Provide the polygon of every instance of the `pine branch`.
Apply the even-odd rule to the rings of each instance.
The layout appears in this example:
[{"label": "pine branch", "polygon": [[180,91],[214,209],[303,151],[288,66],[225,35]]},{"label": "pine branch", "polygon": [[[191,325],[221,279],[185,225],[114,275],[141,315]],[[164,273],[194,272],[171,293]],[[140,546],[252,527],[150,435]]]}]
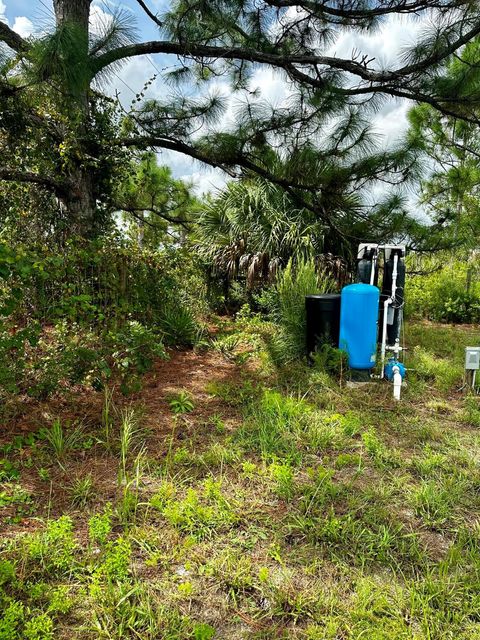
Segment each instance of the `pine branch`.
[{"label": "pine branch", "polygon": [[[327,56],[320,56],[312,54],[275,54],[250,48],[204,45],[191,42],[187,43],[182,43],[167,41],[149,41],[116,48],[97,57],[93,62],[94,74],[98,73],[107,66],[120,60],[148,54],[172,54],[187,57],[232,60],[242,60],[248,62],[266,64],[287,70],[293,64],[303,66],[324,66],[348,72],[370,82],[385,82],[394,78],[398,75],[400,71],[388,72],[376,71],[366,68],[363,64],[356,61]],[[480,34],[480,22],[473,31]],[[309,77],[305,74],[305,81]]]},{"label": "pine branch", "polygon": [[111,144],[127,147],[135,147],[139,149],[162,148],[172,150],[189,156],[199,161],[216,168],[220,168],[232,177],[238,177],[234,171],[220,162],[210,157],[193,146],[180,141],[171,139],[165,137],[143,136],[133,138],[125,138],[114,140]]},{"label": "pine branch", "polygon": [[[122,205],[117,205],[117,208],[123,211],[133,214],[137,214],[142,211],[146,211],[155,215],[170,223],[174,224],[178,224],[186,228],[192,223],[189,220],[170,216],[165,213],[160,209],[153,207],[133,207]],[[138,215],[135,217],[139,217]]]},{"label": "pine branch", "polygon": [[42,186],[60,196],[68,195],[69,189],[68,184],[55,180],[49,176],[27,171],[23,172],[6,168],[0,168],[0,180],[14,182],[35,184]]},{"label": "pine branch", "polygon": [[163,27],[163,23],[159,20],[158,16],[153,13],[146,4],[143,0],[136,0],[137,2],[150,19],[158,26],[161,28]]},{"label": "pine branch", "polygon": [[336,7],[328,6],[326,2],[321,2],[290,0],[269,0],[268,4],[277,8],[287,8],[298,7],[308,12],[313,16],[320,17],[330,16],[344,20],[368,20],[376,17],[380,17],[395,13],[408,14],[435,8],[444,9],[456,9],[467,4],[466,0],[454,0],[450,1],[442,0],[416,0],[411,2],[406,0],[378,3],[370,8],[364,6],[360,9],[345,7],[341,5]]},{"label": "pine branch", "polygon": [[480,34],[480,19],[470,30],[422,60],[393,70],[375,70],[368,66],[369,62],[312,54],[296,54],[274,53],[247,47],[232,47],[216,45],[206,45],[193,42],[183,43],[167,41],[153,41],[134,44],[116,48],[97,57],[92,64],[94,76],[111,64],[127,58],[150,54],[168,54],[199,59],[220,60],[232,60],[263,64],[279,69],[283,69],[290,77],[306,86],[324,88],[328,83],[317,73],[320,67],[344,72],[359,78],[369,85],[345,89],[337,86],[334,91],[352,96],[359,95],[369,92],[383,92],[394,96],[400,90],[407,98],[415,100],[419,97],[417,88],[411,85],[412,77],[417,76],[427,69],[439,64],[464,45]]},{"label": "pine branch", "polygon": [[239,177],[238,173],[232,170],[231,165],[234,164],[244,170],[249,174],[256,174],[274,184],[283,188],[297,205],[315,213],[318,217],[335,229],[330,215],[319,206],[314,204],[298,192],[302,191],[313,195],[319,192],[319,184],[305,184],[277,176],[263,167],[242,155],[237,154],[234,159],[229,160],[228,166],[194,147],[183,142],[169,139],[144,136],[146,137],[117,139],[112,144],[130,147],[145,148],[162,148],[176,151],[200,161],[205,164],[222,170],[232,177]]},{"label": "pine branch", "polygon": [[28,48],[28,43],[18,34],[9,27],[5,23],[0,21],[0,40],[9,46],[10,48],[19,53],[25,52]]}]

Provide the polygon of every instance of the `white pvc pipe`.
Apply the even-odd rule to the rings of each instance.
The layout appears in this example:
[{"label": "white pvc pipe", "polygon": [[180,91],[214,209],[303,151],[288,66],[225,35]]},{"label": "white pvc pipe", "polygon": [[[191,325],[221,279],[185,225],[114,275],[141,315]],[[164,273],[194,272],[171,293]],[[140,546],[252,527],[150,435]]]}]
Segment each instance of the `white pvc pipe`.
[{"label": "white pvc pipe", "polygon": [[393,394],[396,401],[400,400],[402,380],[402,376],[401,376],[399,367],[394,365],[393,370]]},{"label": "white pvc pipe", "polygon": [[398,273],[398,254],[395,254],[393,260],[392,283],[392,289],[390,297],[384,302],[384,307],[383,322],[382,333],[381,356],[381,378],[384,378],[385,360],[386,347],[387,329],[387,325],[388,307],[392,304],[395,299],[396,291],[396,285]]},{"label": "white pvc pipe", "polygon": [[392,291],[391,296],[392,300],[394,300],[396,295],[396,285],[398,273],[398,254],[395,254],[394,257],[393,265],[392,278]]},{"label": "white pvc pipe", "polygon": [[387,298],[384,303],[383,317],[382,330],[381,355],[381,378],[384,378],[385,360],[386,345],[387,327],[387,321],[388,307],[392,302],[392,298]]},{"label": "white pvc pipe", "polygon": [[376,249],[374,254],[373,254],[371,270],[370,283],[370,285],[374,285],[375,274],[376,270],[377,260],[377,251]]}]

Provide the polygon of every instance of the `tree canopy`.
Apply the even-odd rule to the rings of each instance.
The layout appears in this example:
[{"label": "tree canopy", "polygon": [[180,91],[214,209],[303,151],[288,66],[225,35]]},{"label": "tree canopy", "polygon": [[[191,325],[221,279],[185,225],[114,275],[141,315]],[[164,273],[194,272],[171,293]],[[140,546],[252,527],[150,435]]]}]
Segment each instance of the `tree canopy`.
[{"label": "tree canopy", "polygon": [[[427,105],[442,115],[476,124],[479,95],[477,83],[467,81],[478,58],[466,61],[456,54],[480,33],[480,4],[469,0],[392,0],[384,3],[357,1],[325,1],[175,0],[164,15],[156,14],[147,1],[137,0],[139,7],[159,30],[159,39],[143,43],[131,20],[118,8],[102,32],[89,30],[90,0],[54,0],[55,28],[49,33],[24,40],[2,22],[0,36],[5,46],[0,85],[0,142],[5,150],[15,142],[16,154],[5,154],[0,179],[30,186],[47,198],[67,230],[90,238],[108,225],[112,212],[123,206],[116,186],[128,175],[132,155],[148,150],[171,149],[240,178],[256,175],[285,190],[295,207],[309,210],[325,226],[338,233],[362,220],[390,222],[394,210],[396,223],[405,216],[398,196],[394,191],[388,202],[363,198],[364,186],[382,183],[397,186],[418,174],[413,145],[384,150],[379,146],[368,123],[369,117],[388,97],[406,98]],[[168,76],[169,81],[197,83],[196,93],[187,97],[179,90],[163,99],[141,99],[128,111],[102,92],[102,83],[118,65],[133,57],[158,53],[172,55],[178,64]],[[345,29],[370,33],[391,15],[430,16],[431,28],[391,67],[353,51],[348,59],[334,54],[335,41]],[[248,93],[251,74],[260,65],[277,70],[292,89],[289,104],[274,107]],[[246,97],[232,127],[222,128],[220,123],[226,100],[209,89],[212,78],[227,76],[233,89]],[[446,73],[454,57],[460,72]]]},{"label": "tree canopy", "polygon": [[[441,229],[444,241],[452,246],[475,247],[480,227],[480,211],[478,202],[480,179],[480,139],[478,126],[459,117],[446,115],[438,112],[429,105],[418,105],[409,112],[410,127],[409,134],[410,141],[428,160],[430,170],[421,182],[421,201],[434,222],[437,229]],[[452,60],[448,68],[448,78],[461,83],[464,92],[480,85],[480,76],[477,61],[480,50],[480,41],[476,39],[468,44],[462,51],[459,57]]]}]

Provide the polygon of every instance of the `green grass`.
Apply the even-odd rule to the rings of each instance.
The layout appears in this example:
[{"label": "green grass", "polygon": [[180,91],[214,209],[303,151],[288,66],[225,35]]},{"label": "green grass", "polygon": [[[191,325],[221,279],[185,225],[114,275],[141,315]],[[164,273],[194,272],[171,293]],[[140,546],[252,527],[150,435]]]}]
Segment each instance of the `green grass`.
[{"label": "green grass", "polygon": [[[472,640],[480,636],[480,435],[480,405],[477,396],[457,392],[465,345],[473,336],[462,328],[422,326],[409,327],[408,384],[400,404],[394,403],[389,385],[378,382],[362,391],[343,388],[333,376],[305,367],[274,375],[261,369],[233,382],[212,375],[204,396],[186,387],[185,393],[196,409],[184,417],[168,415],[176,430],[150,441],[139,413],[130,408],[116,413],[109,401],[98,429],[108,431],[109,446],[87,447],[83,436],[71,446],[46,438],[25,447],[4,447],[9,459],[0,486],[1,506],[12,526],[0,543],[0,640],[76,638],[189,640],[275,638],[307,640]],[[27,511],[22,496],[30,496],[27,476],[51,488],[42,514],[30,498]],[[72,471],[77,449],[86,462],[82,472]],[[59,508],[56,491],[63,482],[65,497]]]}]

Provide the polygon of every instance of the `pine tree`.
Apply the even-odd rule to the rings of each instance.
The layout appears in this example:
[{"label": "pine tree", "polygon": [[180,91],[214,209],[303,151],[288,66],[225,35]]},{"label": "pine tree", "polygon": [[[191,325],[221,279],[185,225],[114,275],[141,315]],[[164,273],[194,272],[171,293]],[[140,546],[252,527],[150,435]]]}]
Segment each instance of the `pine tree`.
[{"label": "pine tree", "polygon": [[[304,206],[334,230],[336,212],[343,210],[336,198],[349,190],[337,188],[337,182],[350,183],[352,200],[360,183],[378,180],[397,183],[409,178],[414,162],[410,147],[387,153],[370,148],[362,158],[362,147],[370,135],[364,121],[389,95],[427,104],[443,114],[476,124],[479,95],[477,89],[459,95],[453,83],[445,80],[445,67],[457,52],[480,33],[480,6],[471,0],[392,0],[380,3],[361,0],[338,1],[246,0],[175,0],[166,15],[156,15],[145,0],[137,0],[139,7],[160,30],[161,39],[142,43],[126,16],[119,10],[102,33],[89,33],[90,0],[54,0],[55,29],[45,37],[23,39],[1,22],[0,38],[12,53],[3,62],[0,89],[1,110],[0,131],[4,158],[0,179],[31,185],[52,195],[52,202],[69,230],[87,237],[99,233],[114,208],[115,184],[122,177],[131,150],[172,149],[235,176],[257,175],[284,189],[298,206]],[[236,129],[220,131],[210,126],[221,117],[224,101],[216,94],[190,99],[177,97],[142,103],[125,122],[100,90],[102,80],[119,64],[132,57],[158,53],[173,55],[180,63],[171,80],[192,80],[206,87],[211,79],[223,75],[230,77],[232,90],[248,89],[252,70],[260,64],[276,70],[291,85],[293,98],[289,107],[273,109],[252,98],[239,116]],[[424,15],[430,12],[433,28],[392,68],[382,68],[375,60],[355,53],[347,59],[328,52],[332,42],[343,29],[370,32],[390,15]],[[327,133],[338,119],[346,123],[334,146]],[[359,153],[354,163],[342,162],[350,143]],[[279,163],[273,160],[279,149],[287,151]],[[349,206],[341,215],[353,215],[355,207]],[[17,153],[7,153],[16,145]]]}]

